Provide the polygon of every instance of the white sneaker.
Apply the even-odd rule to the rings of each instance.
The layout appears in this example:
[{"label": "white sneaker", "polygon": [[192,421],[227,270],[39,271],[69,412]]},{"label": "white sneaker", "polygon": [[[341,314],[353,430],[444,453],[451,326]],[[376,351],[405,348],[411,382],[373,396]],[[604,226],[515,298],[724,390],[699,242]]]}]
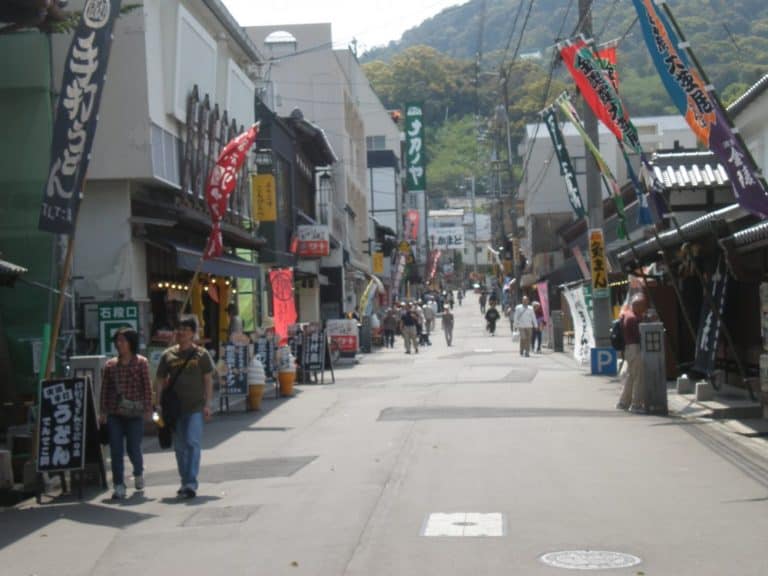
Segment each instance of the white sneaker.
[{"label": "white sneaker", "polygon": [[113,500],[121,500],[126,498],[126,488],[125,484],[118,484],[120,485],[115,485],[114,490],[112,497]]},{"label": "white sneaker", "polygon": [[145,483],[144,478],[143,476],[135,476],[134,478],[135,486],[135,490],[138,491],[143,491],[145,487]]}]

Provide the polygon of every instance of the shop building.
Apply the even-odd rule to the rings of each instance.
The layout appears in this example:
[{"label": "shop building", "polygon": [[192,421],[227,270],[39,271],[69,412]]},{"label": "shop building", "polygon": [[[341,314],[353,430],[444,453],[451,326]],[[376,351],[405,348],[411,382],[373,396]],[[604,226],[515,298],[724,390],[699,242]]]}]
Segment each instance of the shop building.
[{"label": "shop building", "polygon": [[[254,122],[255,85],[263,56],[219,1],[146,0],[140,8],[121,16],[117,24],[84,197],[82,201],[76,238],[73,274],[77,311],[74,326],[81,336],[78,353],[99,352],[100,302],[136,303],[142,346],[166,346],[189,288],[192,292],[191,309],[200,319],[202,341],[214,348],[227,336],[227,304],[239,301],[245,310],[244,323],[252,325],[258,321],[258,287],[251,282],[260,276],[255,253],[263,245],[254,216],[248,176],[253,164],[251,158],[241,172],[223,224],[225,255],[217,259],[200,261],[211,224],[204,196],[205,180],[223,145]],[[54,76],[60,79],[69,36],[54,39]],[[192,285],[195,270],[199,270],[199,281]]]}]

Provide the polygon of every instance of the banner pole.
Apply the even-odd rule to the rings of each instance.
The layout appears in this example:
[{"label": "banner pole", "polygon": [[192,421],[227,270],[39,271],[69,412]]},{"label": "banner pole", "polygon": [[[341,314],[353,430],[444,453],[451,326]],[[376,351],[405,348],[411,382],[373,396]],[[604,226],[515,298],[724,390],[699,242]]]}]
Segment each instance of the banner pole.
[{"label": "banner pole", "polygon": [[204,258],[205,257],[201,256],[198,263],[196,270],[194,272],[192,280],[189,285],[182,305],[180,309],[180,313],[183,314],[186,307],[189,303],[191,298],[192,291],[196,282],[197,282],[202,268]]},{"label": "banner pole", "polygon": [[55,359],[57,344],[61,327],[61,323],[66,295],[66,287],[70,280],[72,263],[73,259],[75,242],[75,236],[79,211],[76,216],[71,235],[68,236],[68,240],[67,249],[59,283],[59,291],[48,348],[44,373],[44,380],[49,380],[55,366]]}]

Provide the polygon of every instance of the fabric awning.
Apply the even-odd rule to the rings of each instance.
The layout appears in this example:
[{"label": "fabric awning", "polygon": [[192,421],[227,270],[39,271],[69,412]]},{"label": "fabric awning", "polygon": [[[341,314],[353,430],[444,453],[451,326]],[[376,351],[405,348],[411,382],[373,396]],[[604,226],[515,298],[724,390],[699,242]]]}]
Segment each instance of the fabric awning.
[{"label": "fabric awning", "polygon": [[[233,255],[224,255],[218,258],[203,260],[199,272],[221,276],[239,278],[257,278],[259,274],[259,266]],[[159,243],[164,245],[173,250],[176,256],[176,264],[178,268],[190,271],[196,271],[200,265],[202,254],[202,250],[172,241],[162,239]]]}]

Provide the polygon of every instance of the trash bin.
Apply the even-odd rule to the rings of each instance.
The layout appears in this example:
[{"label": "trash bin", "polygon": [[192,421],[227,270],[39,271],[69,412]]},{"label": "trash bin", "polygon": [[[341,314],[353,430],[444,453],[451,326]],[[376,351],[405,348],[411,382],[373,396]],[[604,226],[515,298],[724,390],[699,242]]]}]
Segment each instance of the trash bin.
[{"label": "trash bin", "polygon": [[668,415],[666,371],[665,346],[665,333],[663,324],[659,322],[640,323],[642,375],[646,398],[646,408],[650,414]]}]

